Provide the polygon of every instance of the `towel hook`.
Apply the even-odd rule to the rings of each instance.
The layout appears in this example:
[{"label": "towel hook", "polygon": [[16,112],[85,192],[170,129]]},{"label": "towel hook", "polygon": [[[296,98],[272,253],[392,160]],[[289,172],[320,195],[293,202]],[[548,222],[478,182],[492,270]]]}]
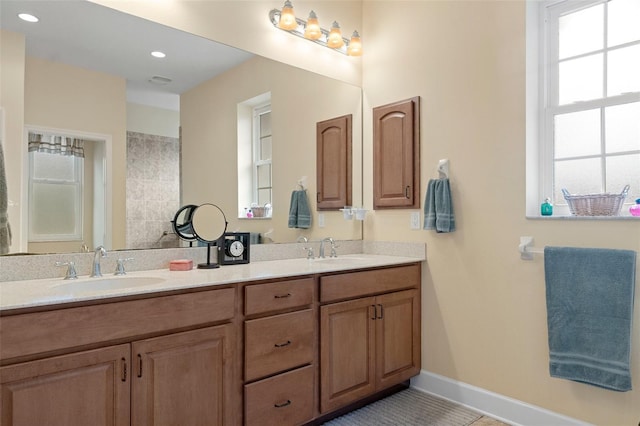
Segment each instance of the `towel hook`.
[{"label": "towel hook", "polygon": [[445,179],[449,177],[449,160],[447,159],[442,159],[438,161],[437,171],[440,179]]},{"label": "towel hook", "polygon": [[297,181],[297,185],[296,189],[306,190],[306,184],[307,176],[303,176]]},{"label": "towel hook", "polygon": [[533,246],[533,237],[529,236],[521,236],[520,239],[519,249],[520,255],[522,260],[533,260],[533,254],[543,254],[544,251],[540,249],[535,249]]}]

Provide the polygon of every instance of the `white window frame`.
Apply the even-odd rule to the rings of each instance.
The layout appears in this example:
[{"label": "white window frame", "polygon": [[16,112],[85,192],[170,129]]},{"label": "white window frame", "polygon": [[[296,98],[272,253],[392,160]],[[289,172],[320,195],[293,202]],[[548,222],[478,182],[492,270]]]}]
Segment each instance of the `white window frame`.
[{"label": "white window frame", "polygon": [[[28,183],[29,209],[29,217],[28,242],[35,242],[68,241],[81,241],[83,238],[83,220],[84,204],[83,200],[84,184],[84,159],[77,157],[73,157],[74,163],[74,180],[65,180],[42,178],[35,177],[34,152],[29,153],[29,154],[29,179]],[[74,222],[74,232],[66,234],[55,234],[53,233],[41,234],[35,232],[32,227],[35,204],[33,187],[35,183],[46,185],[59,185],[74,186],[75,201]],[[44,154],[47,155],[59,155],[57,154]]]},{"label": "white window frame", "polygon": [[[272,158],[265,160],[260,160],[261,154],[261,122],[260,117],[265,114],[271,113],[271,102],[254,107],[253,112],[252,153],[253,157],[252,172],[253,177],[252,186],[253,202],[257,203],[259,198],[258,195],[259,189],[263,189],[270,188],[272,197],[273,197],[273,169]],[[271,186],[259,188],[258,185],[258,168],[265,165],[269,165],[271,174],[270,179]],[[273,151],[273,137],[272,139],[272,153]]]},{"label": "white window frame", "polygon": [[[526,214],[528,218],[540,218],[540,205],[546,197],[552,197],[554,181],[553,173],[555,160],[553,147],[554,123],[555,115],[640,101],[640,92],[628,93],[615,96],[558,106],[558,66],[553,65],[558,63],[557,39],[549,34],[558,34],[557,27],[558,19],[562,14],[607,2],[607,0],[550,0],[546,1],[527,1],[527,83],[526,87],[527,107],[527,127]],[[565,200],[555,200],[554,213],[552,217],[565,217],[571,215]],[[606,85],[606,55],[603,55],[605,60],[603,78]],[[622,45],[624,47],[638,43],[633,42]],[[614,50],[605,46],[602,50]],[[604,159],[605,153],[597,156]],[[626,205],[632,201],[626,199]],[[603,182],[607,177],[603,174]],[[611,217],[617,219],[621,217]]]}]

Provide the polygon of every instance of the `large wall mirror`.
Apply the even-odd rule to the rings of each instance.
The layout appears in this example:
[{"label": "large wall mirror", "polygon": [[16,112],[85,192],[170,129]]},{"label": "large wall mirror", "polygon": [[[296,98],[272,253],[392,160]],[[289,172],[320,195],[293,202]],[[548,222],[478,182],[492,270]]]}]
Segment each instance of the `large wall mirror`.
[{"label": "large wall mirror", "polygon": [[[264,242],[294,242],[301,234],[313,240],[329,236],[338,239],[362,239],[362,222],[344,220],[340,211],[323,211],[319,218],[315,206],[315,142],[316,122],[348,114],[353,115],[353,205],[362,205],[362,95],[359,87],[249,53],[85,1],[2,1],[0,5],[2,53],[2,107],[5,117],[4,149],[9,201],[9,217],[14,237],[10,254],[69,252],[103,243],[110,249],[134,249],[176,247],[185,245],[175,234],[171,221],[181,206],[214,203],[226,213],[229,231],[260,233]],[[82,237],[59,244],[55,241],[29,243],[29,179],[32,174],[26,141],[35,138],[82,138],[85,145],[85,173],[93,176],[80,211],[84,213]],[[247,165],[252,155],[251,134],[256,106],[270,104],[269,135],[271,185],[269,218],[248,218],[244,211],[255,201],[247,193],[254,175]],[[313,216],[311,229],[293,229],[287,227],[291,192],[301,184],[306,188]],[[33,24],[17,20],[16,14],[25,11],[41,17],[41,22]],[[165,50],[166,58],[160,59],[149,56],[152,50]],[[56,196],[46,201],[50,212],[56,213]],[[46,215],[39,220],[48,224]]]}]

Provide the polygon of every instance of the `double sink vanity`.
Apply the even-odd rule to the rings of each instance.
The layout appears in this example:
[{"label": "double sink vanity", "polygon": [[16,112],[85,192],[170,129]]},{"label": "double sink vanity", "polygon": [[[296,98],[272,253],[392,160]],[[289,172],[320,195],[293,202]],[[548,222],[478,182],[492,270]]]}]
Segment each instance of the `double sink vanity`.
[{"label": "double sink vanity", "polygon": [[314,260],[302,258],[262,261],[210,270],[171,271],[164,269],[130,272],[124,276],[65,280],[61,278],[0,282],[0,380],[2,400],[0,419],[1,426],[48,424],[69,425],[295,425],[320,422],[358,402],[408,380],[420,371],[420,288],[422,255],[414,257],[367,254],[354,254]]}]

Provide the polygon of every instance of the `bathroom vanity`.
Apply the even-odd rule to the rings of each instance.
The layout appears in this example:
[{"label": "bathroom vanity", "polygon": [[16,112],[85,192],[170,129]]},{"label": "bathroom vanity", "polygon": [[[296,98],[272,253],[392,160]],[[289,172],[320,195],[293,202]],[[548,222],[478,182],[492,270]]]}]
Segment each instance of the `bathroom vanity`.
[{"label": "bathroom vanity", "polygon": [[[414,258],[367,255],[317,260],[295,259],[238,265],[213,271],[147,271],[128,274],[133,279],[138,275],[148,278],[148,286],[99,291],[79,296],[65,290],[64,279],[1,283],[4,295],[21,291],[25,295],[3,300],[0,321],[0,375],[2,402],[0,414],[1,426],[48,424],[105,425],[205,424],[210,425],[295,425],[308,423],[404,381],[420,372],[420,262]],[[87,286],[97,283],[86,279]]]}]

